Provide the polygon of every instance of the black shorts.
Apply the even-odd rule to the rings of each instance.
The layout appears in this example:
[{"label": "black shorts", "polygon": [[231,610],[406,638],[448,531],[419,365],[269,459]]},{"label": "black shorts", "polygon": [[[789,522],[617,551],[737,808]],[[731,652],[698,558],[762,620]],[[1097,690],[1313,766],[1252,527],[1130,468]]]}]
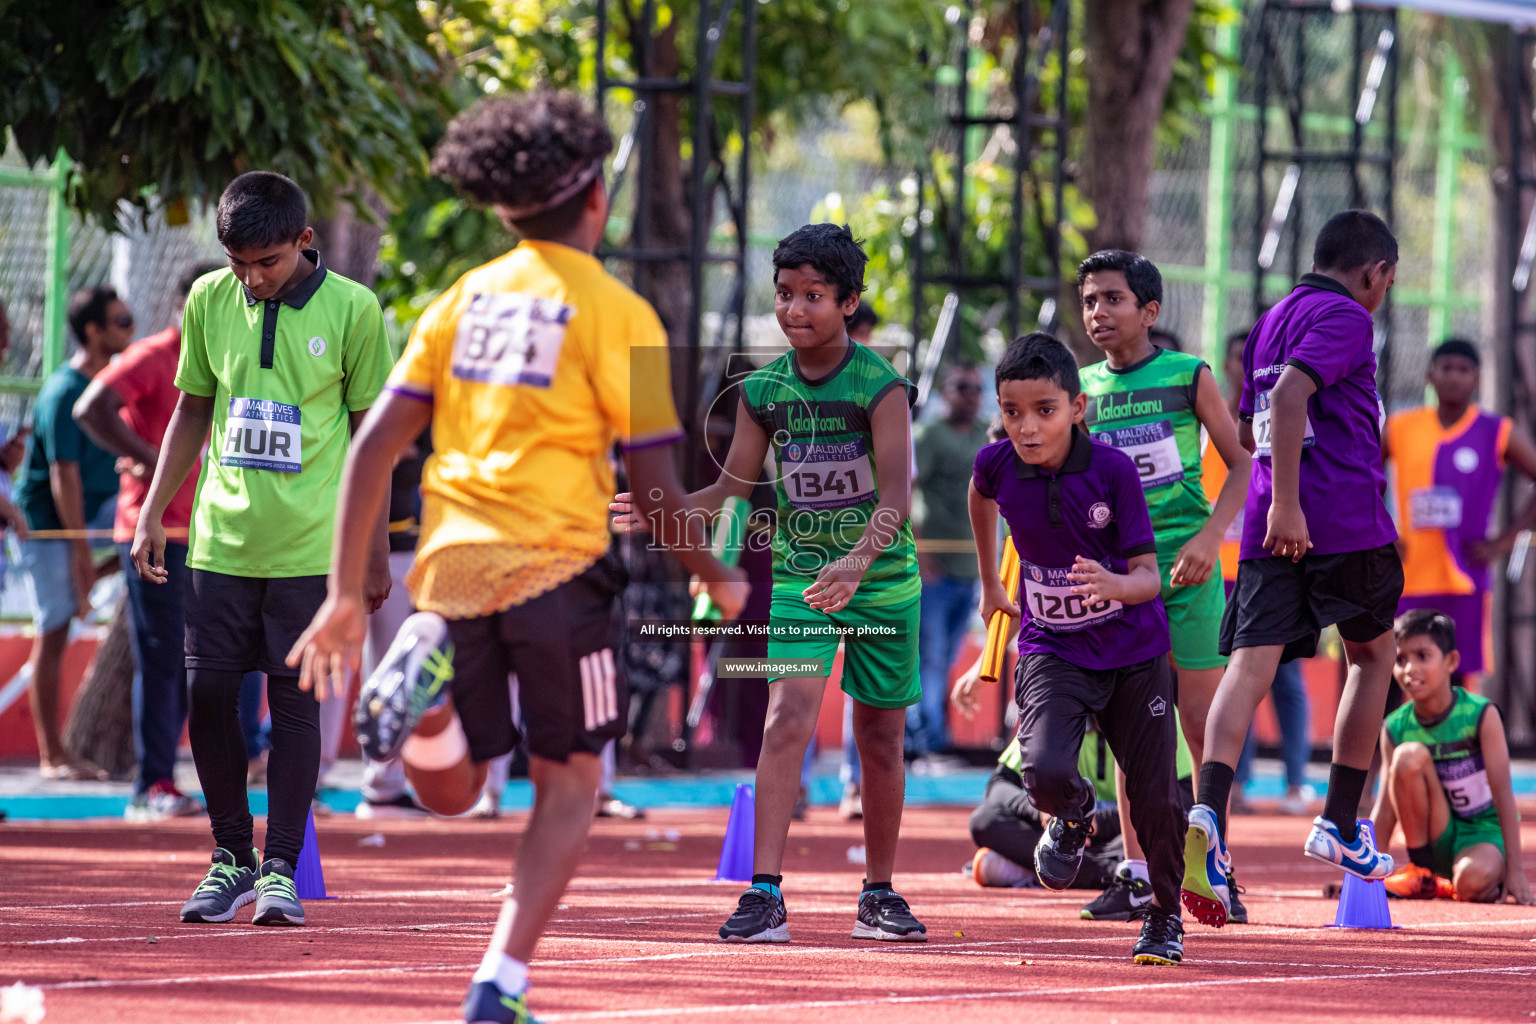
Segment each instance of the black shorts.
[{"label": "black shorts", "polygon": [[508,676],[516,674],[523,735],[530,754],[564,763],[572,753],[600,753],[608,741],[621,737],[627,729],[628,688],[623,666],[623,618],[618,599],[626,579],[622,565],[607,556],[579,576],[523,604],[492,615],[446,622],[454,645],[452,694],[474,760],[482,762],[510,752],[519,740],[510,705]]},{"label": "black shorts", "polygon": [[327,594],[326,575],[266,578],[230,575],[194,568],[186,576],[185,667],[249,672],[256,669],[272,675],[298,676],[298,669],[286,666],[286,656],[317,613]]},{"label": "black shorts", "polygon": [[1395,543],[1373,549],[1325,555],[1305,555],[1299,562],[1277,557],[1240,560],[1235,585],[1223,616],[1219,650],[1226,656],[1237,648],[1283,645],[1282,661],[1314,657],[1322,629],[1336,623],[1341,637],[1349,642],[1366,643],[1391,630],[1404,583],[1402,564]]}]

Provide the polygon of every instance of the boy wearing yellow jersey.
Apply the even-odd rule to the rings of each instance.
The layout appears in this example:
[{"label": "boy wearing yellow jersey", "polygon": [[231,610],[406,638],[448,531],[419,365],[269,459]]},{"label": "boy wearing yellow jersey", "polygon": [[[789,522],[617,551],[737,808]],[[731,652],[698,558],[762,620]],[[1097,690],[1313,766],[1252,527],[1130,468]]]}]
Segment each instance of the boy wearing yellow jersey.
[{"label": "boy wearing yellow jersey", "polygon": [[513,888],[463,1007],[465,1021],[527,1023],[528,961],[574,870],[590,824],[604,744],[624,733],[628,692],[620,668],[622,571],[609,556],[608,499],[615,489],[607,454],[618,438],[643,509],[689,528],[669,545],[728,617],[736,615],[747,593],[744,575],[711,557],[701,525],[683,516],[670,446],[683,436],[671,400],[665,333],[651,307],[605,271],[591,254],[603,237],[609,205],[600,172],[613,140],[602,121],[569,93],[541,92],[527,97],[487,100],[455,119],[435,155],[432,168],[477,202],[488,203],[523,240],[513,251],[465,275],[424,313],[348,460],[342,486],[338,537],[326,602],[289,657],[318,692],[341,685],[358,664],[366,626],[359,594],[363,559],[359,529],[382,510],[394,457],[431,422],[435,448],[422,477],[423,507],[417,561],[406,581],[417,609],[360,695],[356,722],[365,752],[380,761],[400,754],[421,802],[438,813],[460,814],[476,803],[489,759],[509,752],[520,739],[510,709],[507,676],[515,672],[536,801],[518,854]]}]

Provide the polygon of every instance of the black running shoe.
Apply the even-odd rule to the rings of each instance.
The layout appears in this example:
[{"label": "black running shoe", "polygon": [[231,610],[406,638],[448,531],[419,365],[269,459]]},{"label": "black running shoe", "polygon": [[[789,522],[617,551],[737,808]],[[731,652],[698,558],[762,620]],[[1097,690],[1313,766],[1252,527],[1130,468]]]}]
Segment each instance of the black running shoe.
[{"label": "black running shoe", "polygon": [[256,871],[237,865],[234,855],[224,848],[218,848],[213,852],[211,868],[180,912],[180,920],[184,923],[222,923],[231,920],[240,908],[256,899],[255,891]]},{"label": "black running shoe", "polygon": [[789,942],[790,938],[787,922],[787,911],[783,899],[759,888],[753,887],[747,889],[740,897],[736,910],[719,930],[720,941],[744,943]]},{"label": "black running shoe", "polygon": [[865,891],[860,897],[855,925],[851,937],[857,939],[909,942],[926,942],[926,928],[912,914],[906,900],[892,889]]},{"label": "black running shoe", "polygon": [[1128,870],[1122,869],[1117,872],[1110,885],[1103,893],[1080,910],[1080,918],[1084,920],[1105,921],[1128,921],[1140,915],[1141,911],[1150,904],[1152,893],[1150,882],[1132,876]]},{"label": "black running shoe", "polygon": [[304,908],[299,900],[293,878],[294,868],[281,858],[269,858],[261,864],[259,876],[255,882],[256,906],[252,923],[256,925],[303,925],[305,918]]},{"label": "black running shoe", "polygon": [[1081,865],[1084,845],[1089,837],[1090,821],[1068,821],[1059,817],[1052,819],[1048,828],[1037,843],[1034,853],[1036,876],[1042,885],[1052,890],[1066,890],[1075,879]]},{"label": "black running shoe", "polygon": [[529,1014],[526,1003],[526,991],[514,997],[506,995],[491,980],[472,983],[462,1008],[463,1020],[469,1024],[539,1024],[538,1020]]},{"label": "black running shoe", "polygon": [[1230,871],[1227,875],[1227,881],[1229,893],[1229,910],[1227,919],[1230,924],[1248,924],[1248,916],[1246,908],[1239,899],[1239,894],[1245,890],[1236,883],[1234,875]]},{"label": "black running shoe", "polygon": [[453,674],[453,648],[444,618],[429,612],[417,612],[405,620],[384,658],[361,687],[354,714],[358,742],[365,756],[376,761],[392,761],[425,712],[445,701]]},{"label": "black running shoe", "polygon": [[1133,947],[1133,961],[1140,965],[1176,965],[1181,962],[1183,953],[1182,940],[1184,932],[1180,916],[1165,911],[1150,903],[1143,913],[1143,923],[1140,937]]}]

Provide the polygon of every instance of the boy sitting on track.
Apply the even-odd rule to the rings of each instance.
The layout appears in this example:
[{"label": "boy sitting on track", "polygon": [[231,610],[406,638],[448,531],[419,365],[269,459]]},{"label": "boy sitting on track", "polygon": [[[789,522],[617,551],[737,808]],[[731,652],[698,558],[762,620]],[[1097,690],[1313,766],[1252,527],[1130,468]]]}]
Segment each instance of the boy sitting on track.
[{"label": "boy sitting on track", "polygon": [[1211,707],[1195,806],[1189,814],[1182,899],[1199,921],[1219,928],[1229,919],[1231,863],[1225,840],[1228,799],[1247,730],[1280,662],[1314,656],[1322,628],[1337,623],[1350,669],[1338,713],[1326,802],[1304,845],[1304,854],[1365,878],[1383,878],[1392,871],[1392,861],[1355,824],[1390,684],[1395,650],[1391,629],[1404,578],[1386,503],[1372,315],[1395,280],[1398,246],[1387,224],[1365,210],[1338,213],[1322,226],[1314,246],[1313,271],[1257,322],[1245,346],[1240,435],[1255,451],[1237,580],[1222,622],[1221,650],[1232,658]]},{"label": "boy sitting on track", "polygon": [[1536,904],[1522,866],[1519,817],[1512,789],[1508,747],[1500,713],[1489,700],[1450,684],[1459,662],[1454,622],[1444,613],[1420,607],[1397,619],[1395,678],[1409,700],[1385,721],[1380,740],[1385,779],[1371,817],[1378,840],[1386,846],[1396,825],[1401,825],[1411,862],[1385,879],[1388,892],[1401,898],[1426,899],[1436,896],[1438,879],[1450,880],[1455,899],[1472,902],[1497,902],[1504,898],[1523,905]]},{"label": "boy sitting on track", "polygon": [[[216,843],[211,870],[180,912],[183,922],[225,922],[253,898],[255,925],[303,925],[305,916],[293,879],[315,793],[320,757],[319,706],[283,659],[325,597],[325,569],[331,558],[339,477],[350,441],[387,380],[390,355],[378,300],[368,289],[329,271],[311,243],[304,194],[294,182],[276,173],[256,171],[236,177],[220,198],[216,228],[230,267],[197,280],[184,302],[182,345],[174,384],[182,392],[161,444],[158,464],[137,525],[131,556],[144,581],[167,584],[165,513],[212,436],[195,499],[187,559],[185,654],[189,685],[189,736]],[[237,709],[242,680],[253,669],[266,672],[272,731],[265,857],[257,864],[247,792],[248,761]],[[385,522],[376,516],[354,526],[348,538],[357,545],[359,601],[373,611],[389,593]]]},{"label": "boy sitting on track", "polygon": [[516,745],[507,678],[515,671],[536,799],[516,860],[514,885],[463,1007],[465,1021],[527,1024],[528,962],[575,869],[593,816],[602,748],[626,728],[627,687],[614,653],[623,641],[618,599],[624,576],[610,558],[606,503],[614,488],[608,453],[619,436],[645,512],[666,512],[686,530],[676,548],[680,562],[707,580],[707,592],[729,618],[746,599],[744,573],[719,565],[699,525],[681,516],[671,447],[682,435],[670,397],[666,337],[652,308],[607,273],[591,254],[603,237],[609,206],[600,171],[613,142],[606,126],[572,94],[541,91],[525,97],[483,101],[451,122],[432,167],[474,200],[490,204],[523,241],[508,254],[465,275],[423,314],[379,404],[362,428],[343,477],[337,546],[326,602],[288,657],[318,693],[341,686],[358,666],[367,628],[361,596],[364,529],[383,509],[395,457],[431,423],[435,450],[422,473],[423,508],[417,562],[406,580],[418,609],[359,695],[357,722],[364,752],[378,761],[401,755],[420,802],[440,814],[463,814],[479,798],[488,761]]},{"label": "boy sitting on track", "polygon": [[1088,719],[1095,715],[1117,761],[1125,767],[1131,820],[1147,853],[1153,891],[1133,954],[1136,964],[1179,964],[1183,951],[1178,899],[1183,814],[1176,779],[1176,735],[1167,620],[1159,593],[1156,543],[1135,464],[1126,454],[1093,442],[1078,426],[1086,409],[1075,360],[1062,342],[1038,332],[1011,342],[996,370],[998,398],[1008,438],[980,449],[968,497],[983,592],[980,614],[989,622],[994,611],[1022,615],[999,578],[996,516],[1006,517],[1019,558],[1023,613],[1015,689],[1023,757],[1019,774],[1032,804],[1053,819],[1035,849],[1035,872],[1042,885],[1059,890],[1070,886],[1078,873],[1095,806],[1093,786],[1078,771],[1078,757]]},{"label": "boy sitting on track", "polygon": [[[921,699],[917,655],[920,579],[910,521],[910,404],[916,389],[877,354],[847,337],[846,323],[859,304],[867,256],[847,228],[825,223],[803,227],[781,240],[773,255],[777,318],[792,350],[745,378],[734,437],[718,482],[687,497],[693,509],[713,515],[728,495],[748,496],[771,445],[779,474],[768,658],[818,660],[829,670],[840,639],[828,627],[879,629],[881,636],[848,636],[841,687],[854,698],[853,727],[862,767],[862,797],[867,873],[851,937],[890,941],[926,941],[926,930],[891,884],[904,800],[904,710]],[[787,913],[781,890],[783,856],[804,758],[826,689],[826,671],[819,675],[770,677],[770,701],[756,778],[754,877],[719,934],[725,942],[788,942]],[[629,495],[619,495],[613,507],[627,523]],[[791,632],[823,631],[808,639],[792,640]]]},{"label": "boy sitting on track", "polygon": [[[1180,726],[1194,762],[1202,760],[1206,717],[1228,660],[1217,650],[1225,595],[1218,564],[1223,533],[1244,506],[1251,464],[1213,376],[1202,359],[1153,345],[1150,335],[1161,309],[1162,279],[1155,265],[1143,255],[1122,250],[1104,250],[1081,262],[1077,273],[1084,319],[1091,341],[1107,358],[1081,371],[1082,389],[1089,399],[1084,421],[1094,440],[1118,448],[1133,458],[1144,490],[1158,546],[1161,597],[1168,614]],[[1085,919],[1124,920],[1151,897],[1147,865],[1129,823],[1123,771],[1116,773],[1127,856],[1109,890],[1083,910]],[[1213,509],[1201,483],[1202,430],[1229,471]],[[1247,920],[1231,877],[1227,878],[1232,919]]]}]

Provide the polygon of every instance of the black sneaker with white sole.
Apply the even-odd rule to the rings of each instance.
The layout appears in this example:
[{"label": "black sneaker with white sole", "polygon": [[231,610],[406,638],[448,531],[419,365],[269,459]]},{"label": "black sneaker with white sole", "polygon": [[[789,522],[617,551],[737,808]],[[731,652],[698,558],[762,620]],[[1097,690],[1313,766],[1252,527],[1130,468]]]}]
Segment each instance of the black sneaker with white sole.
[{"label": "black sneaker with white sole", "polygon": [[1227,876],[1229,895],[1229,910],[1227,919],[1230,924],[1248,924],[1248,915],[1245,905],[1239,900],[1239,894],[1245,890],[1236,883],[1234,875],[1229,872]]},{"label": "black sneaker with white sole", "polygon": [[1105,921],[1130,921],[1149,905],[1152,897],[1152,888],[1149,881],[1134,877],[1124,868],[1117,872],[1110,885],[1103,893],[1080,910],[1080,918],[1084,920]]},{"label": "black sneaker with white sole", "polygon": [[298,897],[293,877],[295,869],[286,860],[279,858],[269,858],[261,864],[259,875],[255,883],[256,905],[252,923],[256,925],[303,925],[305,920],[304,908]]},{"label": "black sneaker with white sole", "polygon": [[449,640],[446,620],[432,612],[417,612],[405,620],[381,663],[362,684],[354,713],[354,725],[362,752],[373,761],[393,760],[426,711],[445,702],[453,675],[453,643]]},{"label": "black sneaker with white sole", "polygon": [[742,943],[784,943],[790,941],[785,904],[782,897],[752,886],[742,893],[736,909],[719,931],[720,941]]},{"label": "black sneaker with white sole", "polygon": [[1182,940],[1184,932],[1181,918],[1176,914],[1167,912],[1150,903],[1143,912],[1143,922],[1141,934],[1132,951],[1134,963],[1141,965],[1178,965],[1182,960]]},{"label": "black sneaker with white sole", "polygon": [[1090,820],[1070,821],[1058,817],[1053,819],[1035,847],[1034,855],[1036,875],[1041,884],[1047,888],[1060,891],[1069,888],[1075,879],[1081,866],[1084,847],[1088,839],[1091,825]]},{"label": "black sneaker with white sole", "polygon": [[239,866],[234,855],[224,848],[217,848],[213,853],[211,866],[205,877],[180,911],[180,920],[184,923],[223,923],[231,920],[241,908],[256,899],[255,886],[256,872],[249,868]]},{"label": "black sneaker with white sole", "polygon": [[872,939],[884,941],[925,942],[927,938],[925,926],[914,917],[905,899],[894,890],[882,889],[863,892],[859,901],[856,921],[851,937],[857,939]]}]

